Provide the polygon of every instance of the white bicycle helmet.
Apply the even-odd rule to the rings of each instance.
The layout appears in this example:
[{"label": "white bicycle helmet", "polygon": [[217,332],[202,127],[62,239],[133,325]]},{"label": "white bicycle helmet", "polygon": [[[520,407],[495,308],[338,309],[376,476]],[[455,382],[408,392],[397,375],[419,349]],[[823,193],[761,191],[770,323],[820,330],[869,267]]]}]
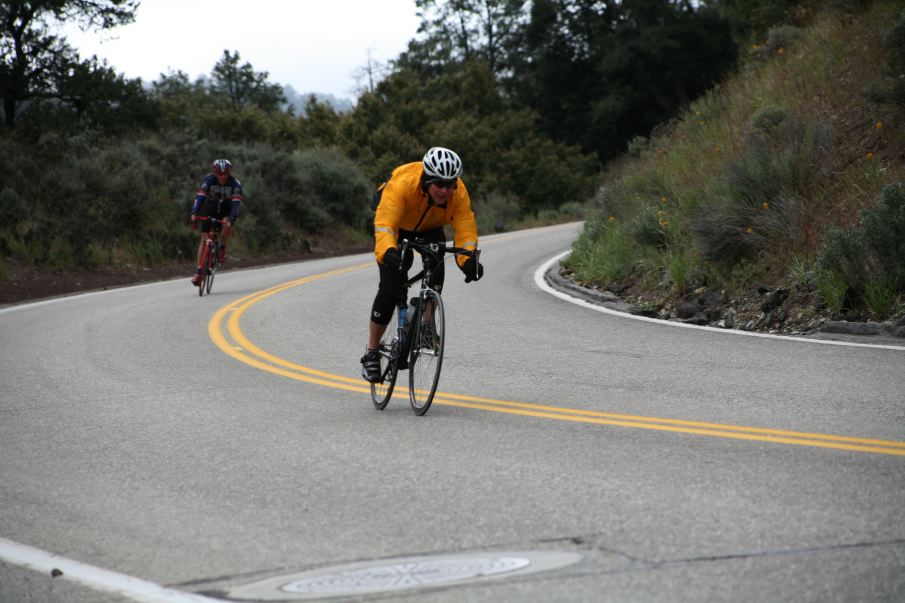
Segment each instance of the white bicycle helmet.
[{"label": "white bicycle helmet", "polygon": [[433,147],[428,150],[423,159],[423,166],[425,175],[430,179],[445,180],[454,180],[461,176],[462,172],[462,162],[459,156],[454,152],[448,149],[440,147]]}]

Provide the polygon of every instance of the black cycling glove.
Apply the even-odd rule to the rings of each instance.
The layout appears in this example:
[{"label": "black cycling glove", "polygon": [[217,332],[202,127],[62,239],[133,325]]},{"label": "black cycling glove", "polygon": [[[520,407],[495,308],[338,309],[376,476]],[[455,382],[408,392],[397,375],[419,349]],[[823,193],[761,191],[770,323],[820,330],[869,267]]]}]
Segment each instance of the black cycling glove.
[{"label": "black cycling glove", "polygon": [[385,267],[395,270],[400,270],[402,265],[402,258],[398,250],[394,246],[386,251],[383,257],[383,263]]},{"label": "black cycling glove", "polygon": [[461,269],[465,275],[465,282],[468,283],[479,280],[483,277],[484,270],[483,265],[472,257],[469,257],[461,268]]}]

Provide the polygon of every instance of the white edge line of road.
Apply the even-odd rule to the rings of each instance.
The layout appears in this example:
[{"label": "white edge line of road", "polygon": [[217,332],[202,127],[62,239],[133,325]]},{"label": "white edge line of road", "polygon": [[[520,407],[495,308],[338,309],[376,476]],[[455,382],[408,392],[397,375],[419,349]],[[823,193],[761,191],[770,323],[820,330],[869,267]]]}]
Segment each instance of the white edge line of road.
[{"label": "white edge line of road", "polygon": [[565,251],[544,262],[535,272],[534,279],[537,286],[544,291],[563,300],[589,309],[624,318],[648,322],[660,325],[709,331],[716,332],[722,334],[785,340],[801,343],[844,346],[905,351],[905,346],[857,343],[770,334],[687,324],[648,317],[634,315],[610,309],[587,301],[555,289],[546,282],[545,275],[554,264],[571,252]]},{"label": "white edge line of road", "polygon": [[172,589],[134,577],[92,566],[0,537],[0,559],[10,563],[43,573],[49,577],[54,569],[62,572],[61,576],[49,579],[58,580],[68,580],[93,589],[117,594],[142,603],[213,603],[220,600]]}]

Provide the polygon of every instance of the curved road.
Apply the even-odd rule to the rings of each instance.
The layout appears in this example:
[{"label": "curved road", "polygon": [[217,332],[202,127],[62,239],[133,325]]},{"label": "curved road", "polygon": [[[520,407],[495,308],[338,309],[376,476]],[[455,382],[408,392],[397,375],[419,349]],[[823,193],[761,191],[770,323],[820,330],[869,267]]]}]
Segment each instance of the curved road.
[{"label": "curved road", "polygon": [[466,286],[455,268],[447,270],[447,350],[437,400],[426,417],[413,416],[404,397],[375,412],[358,373],[376,274],[369,254],[219,274],[212,295],[199,299],[185,279],[0,309],[0,601],[171,601],[348,599],[390,601],[905,601],[905,350],[830,345],[679,328],[600,313],[552,296],[534,283],[537,267],[568,248],[580,227],[573,224],[483,238],[486,279]]}]

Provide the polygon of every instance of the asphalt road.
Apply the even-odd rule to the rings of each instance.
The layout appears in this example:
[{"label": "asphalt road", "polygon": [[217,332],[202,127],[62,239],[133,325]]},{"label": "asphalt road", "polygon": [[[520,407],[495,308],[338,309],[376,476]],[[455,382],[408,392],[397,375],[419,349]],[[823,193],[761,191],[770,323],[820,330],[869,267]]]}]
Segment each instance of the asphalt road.
[{"label": "asphalt road", "polygon": [[820,344],[680,328],[603,314],[549,295],[534,282],[538,266],[568,248],[579,226],[567,225],[484,238],[485,279],[466,285],[456,269],[447,265],[447,348],[437,401],[425,417],[414,417],[405,398],[393,399],[384,412],[374,410],[358,373],[377,274],[367,254],[220,274],[209,297],[198,298],[188,279],[82,295],[0,310],[0,601],[127,601],[296,600],[303,597],[374,601],[905,601],[905,351]]}]

